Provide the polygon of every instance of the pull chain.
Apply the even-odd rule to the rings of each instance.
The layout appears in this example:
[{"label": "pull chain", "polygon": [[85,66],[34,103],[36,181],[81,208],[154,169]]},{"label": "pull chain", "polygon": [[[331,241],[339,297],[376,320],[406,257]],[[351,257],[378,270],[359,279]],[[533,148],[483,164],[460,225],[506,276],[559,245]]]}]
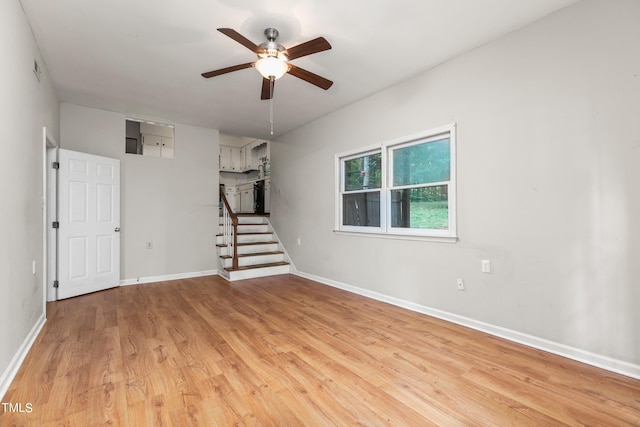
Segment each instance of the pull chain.
[{"label": "pull chain", "polygon": [[272,136],[274,132],[273,109],[273,91],[275,79],[272,75],[270,78],[270,133]]},{"label": "pull chain", "polygon": [[273,117],[273,100],[271,97],[270,102],[270,133],[272,136],[274,132]]}]

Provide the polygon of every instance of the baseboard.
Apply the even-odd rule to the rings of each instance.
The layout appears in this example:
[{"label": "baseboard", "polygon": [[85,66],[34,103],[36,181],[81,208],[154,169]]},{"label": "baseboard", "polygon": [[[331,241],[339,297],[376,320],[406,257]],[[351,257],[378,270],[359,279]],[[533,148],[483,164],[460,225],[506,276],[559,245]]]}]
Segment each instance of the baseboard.
[{"label": "baseboard", "polygon": [[22,364],[29,351],[43,327],[46,321],[46,313],[43,313],[34,325],[13,357],[8,366],[2,374],[0,378],[0,400],[2,400],[10,385]]},{"label": "baseboard", "polygon": [[298,271],[291,273],[302,277],[350,292],[414,311],[477,330],[524,345],[571,359],[583,363],[640,380],[640,365],[634,364],[583,350],[523,333],[432,308],[372,291]]},{"label": "baseboard", "polygon": [[218,270],[204,270],[206,271],[191,272],[174,274],[158,276],[140,277],[131,279],[124,279],[120,281],[120,286],[125,286],[156,282],[182,279],[216,275],[218,274]]}]

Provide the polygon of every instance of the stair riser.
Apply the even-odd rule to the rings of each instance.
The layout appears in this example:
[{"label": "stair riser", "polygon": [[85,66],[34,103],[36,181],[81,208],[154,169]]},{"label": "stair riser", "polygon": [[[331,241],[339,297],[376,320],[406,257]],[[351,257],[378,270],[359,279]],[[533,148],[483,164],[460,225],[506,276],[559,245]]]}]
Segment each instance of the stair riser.
[{"label": "stair riser", "polygon": [[[263,232],[268,232],[269,228],[267,224],[258,225],[252,224],[250,225],[239,225],[238,228],[238,233],[242,233]],[[220,226],[219,231],[219,233],[223,233],[223,231],[224,231],[222,226]]]},{"label": "stair riser", "polygon": [[238,235],[238,239],[237,242],[240,243],[247,243],[262,242],[273,241],[273,235],[270,233],[266,234],[246,235]]},{"label": "stair riser", "polygon": [[[243,267],[284,261],[284,254],[268,254],[266,255],[260,255],[241,257],[238,259],[238,263],[239,267]],[[233,264],[231,258],[224,258],[223,263],[225,268],[231,268]]]},{"label": "stair riser", "polygon": [[[259,234],[251,235],[253,234],[245,235],[238,235],[237,243],[246,243],[267,242],[274,241],[272,233],[267,233],[265,234]],[[223,236],[217,236],[216,240],[217,244],[224,244],[224,240]]]},{"label": "stair riser", "polygon": [[256,216],[239,216],[238,219],[238,223],[241,224],[246,224],[248,223],[253,224],[258,223],[263,224],[267,224],[268,221],[264,217]]},{"label": "stair riser", "polygon": [[[265,218],[257,216],[239,216],[238,219],[238,224],[267,224],[268,222]],[[222,217],[219,217],[219,223],[221,224],[223,221]]]},{"label": "stair riser", "polygon": [[[245,246],[238,246],[238,254],[241,255],[256,253],[265,252],[273,252],[278,250],[278,245],[276,242],[271,244],[260,244]],[[232,253],[228,253],[227,254],[228,250],[226,246],[224,247],[218,247],[219,252],[218,255],[223,256],[232,255]]]},{"label": "stair riser", "polygon": [[230,272],[225,271],[220,275],[230,281],[242,280],[246,279],[276,275],[282,274],[286,274],[290,273],[290,268],[289,264],[284,266],[279,266],[259,268],[248,270],[234,271]]}]

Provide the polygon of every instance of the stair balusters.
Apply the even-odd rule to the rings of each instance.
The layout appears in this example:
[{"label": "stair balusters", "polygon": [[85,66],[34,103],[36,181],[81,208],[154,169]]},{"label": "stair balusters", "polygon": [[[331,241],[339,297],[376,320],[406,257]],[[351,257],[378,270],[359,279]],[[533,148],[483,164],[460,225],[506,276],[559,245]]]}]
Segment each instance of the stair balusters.
[{"label": "stair balusters", "polygon": [[227,255],[232,254],[232,266],[235,271],[238,267],[237,240],[237,233],[238,217],[231,209],[225,194],[224,189],[221,185],[220,192],[221,198],[223,202],[223,216],[222,214],[223,221],[222,226],[223,238],[223,242],[227,249]]}]

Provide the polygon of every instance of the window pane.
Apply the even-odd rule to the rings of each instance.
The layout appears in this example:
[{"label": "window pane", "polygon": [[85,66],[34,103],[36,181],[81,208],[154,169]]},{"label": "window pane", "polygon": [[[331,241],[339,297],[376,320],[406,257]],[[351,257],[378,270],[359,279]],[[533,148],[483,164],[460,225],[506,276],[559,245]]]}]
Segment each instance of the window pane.
[{"label": "window pane", "polygon": [[448,185],[437,186],[397,190],[391,191],[391,227],[419,229],[448,229]]},{"label": "window pane", "polygon": [[368,189],[374,189],[381,188],[381,153],[377,153],[348,160],[344,162],[345,170],[345,186],[344,191],[350,191]]},{"label": "window pane", "polygon": [[446,181],[450,180],[450,157],[449,138],[439,140],[410,146],[393,150],[393,186],[399,186],[421,184]]},{"label": "window pane", "polygon": [[343,195],[343,225],[356,226],[380,227],[380,192],[370,192],[346,194]]}]

